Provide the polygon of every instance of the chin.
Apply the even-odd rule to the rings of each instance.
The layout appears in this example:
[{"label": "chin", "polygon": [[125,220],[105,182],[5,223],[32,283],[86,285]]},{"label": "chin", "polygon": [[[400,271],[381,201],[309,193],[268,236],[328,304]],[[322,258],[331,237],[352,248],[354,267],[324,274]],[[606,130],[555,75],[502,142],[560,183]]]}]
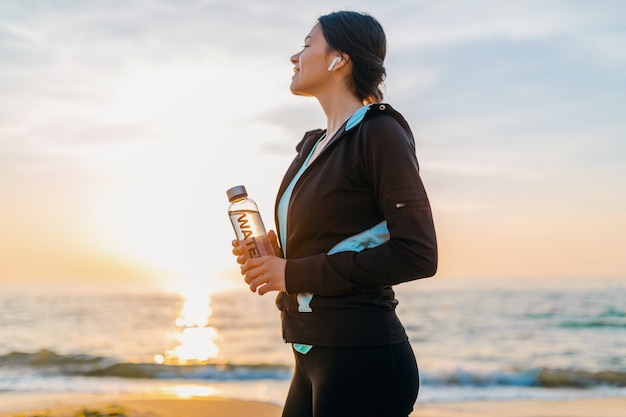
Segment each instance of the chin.
[{"label": "chin", "polygon": [[290,90],[293,95],[300,96],[308,97],[313,96],[310,94],[297,89],[292,87],[290,87]]}]

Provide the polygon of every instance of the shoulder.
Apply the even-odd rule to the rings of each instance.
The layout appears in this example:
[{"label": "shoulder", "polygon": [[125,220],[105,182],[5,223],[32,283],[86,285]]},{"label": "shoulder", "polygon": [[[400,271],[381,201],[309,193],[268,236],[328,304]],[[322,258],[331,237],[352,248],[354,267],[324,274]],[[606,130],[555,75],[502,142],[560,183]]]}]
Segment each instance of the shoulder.
[{"label": "shoulder", "polygon": [[360,136],[368,142],[374,141],[387,143],[394,142],[395,138],[400,139],[400,142],[408,142],[413,149],[415,147],[413,135],[409,125],[401,113],[388,104],[384,103],[379,103],[370,105],[360,124]]},{"label": "shoulder", "polygon": [[390,105],[386,103],[377,103],[369,106],[368,111],[364,114],[363,123],[372,126],[389,126],[398,125],[412,137],[412,133],[408,123],[401,113],[396,110]]}]

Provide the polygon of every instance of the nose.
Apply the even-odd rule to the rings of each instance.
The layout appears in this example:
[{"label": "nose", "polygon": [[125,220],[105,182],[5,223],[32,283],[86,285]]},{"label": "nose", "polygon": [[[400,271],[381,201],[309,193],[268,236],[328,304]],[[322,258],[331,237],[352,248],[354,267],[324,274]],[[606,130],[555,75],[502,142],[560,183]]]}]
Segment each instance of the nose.
[{"label": "nose", "polygon": [[299,58],[300,52],[298,52],[290,57],[290,62],[295,65],[296,64],[297,64]]}]

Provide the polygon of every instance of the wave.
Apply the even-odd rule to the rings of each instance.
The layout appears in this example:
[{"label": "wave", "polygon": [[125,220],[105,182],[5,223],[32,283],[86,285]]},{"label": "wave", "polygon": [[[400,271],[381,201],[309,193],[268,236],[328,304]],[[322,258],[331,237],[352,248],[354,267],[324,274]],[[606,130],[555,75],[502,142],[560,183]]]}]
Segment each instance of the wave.
[{"label": "wave", "polygon": [[595,319],[593,320],[574,320],[564,321],[558,325],[563,328],[577,329],[592,328],[626,328],[626,321],[621,320],[621,321],[606,319]]},{"label": "wave", "polygon": [[538,320],[542,320],[549,326],[554,326],[560,328],[572,329],[617,328],[626,328],[626,311],[614,307],[610,307],[601,313],[587,316],[566,316],[556,313],[531,313],[525,314],[526,319]]},{"label": "wave", "polygon": [[[22,371],[26,368],[42,376],[114,377],[136,379],[179,379],[221,381],[272,380],[287,380],[291,378],[292,368],[284,365],[262,364],[240,364],[218,363],[195,365],[177,365],[150,363],[137,363],[119,362],[114,359],[83,354],[63,355],[45,349],[34,353],[14,352],[0,356],[0,377],[6,372]],[[610,370],[593,371],[580,369],[553,369],[547,368],[507,371],[493,371],[485,372],[471,371],[460,369],[434,372],[427,369],[420,369],[423,385],[440,386],[468,386],[481,387],[498,386],[560,388],[626,387],[626,371]]]},{"label": "wave", "polygon": [[506,386],[552,388],[569,388],[626,387],[626,372],[612,370],[592,371],[577,369],[559,369],[542,368],[536,369],[513,371],[494,371],[486,373],[471,372],[460,369],[453,372],[437,373],[422,372],[422,382],[426,385],[442,386],[440,385],[485,387],[492,386]]},{"label": "wave", "polygon": [[283,365],[257,364],[239,364],[217,363],[190,365],[178,365],[151,363],[137,363],[119,362],[114,359],[83,354],[63,355],[45,349],[34,353],[14,352],[0,356],[0,368],[29,368],[43,375],[55,375],[97,377],[113,377],[143,379],[194,379],[224,381],[230,380],[287,379],[291,377],[291,368]]}]

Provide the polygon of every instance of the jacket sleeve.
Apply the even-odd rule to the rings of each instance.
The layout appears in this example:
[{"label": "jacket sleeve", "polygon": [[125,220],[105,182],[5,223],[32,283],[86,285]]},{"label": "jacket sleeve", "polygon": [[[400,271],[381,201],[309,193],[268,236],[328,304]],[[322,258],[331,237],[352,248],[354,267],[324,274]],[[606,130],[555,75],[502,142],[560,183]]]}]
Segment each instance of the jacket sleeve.
[{"label": "jacket sleeve", "polygon": [[[287,281],[287,292],[311,292],[322,295],[339,295],[353,290],[366,291],[434,275],[437,268],[437,249],[436,236],[429,201],[421,180],[412,136],[392,116],[379,116],[366,121],[360,128],[359,140],[365,172],[389,231],[389,239],[380,245],[360,252],[341,252],[331,255],[321,254],[311,258],[287,260],[287,275],[296,274],[300,279]],[[309,274],[311,279],[305,279]]]}]

